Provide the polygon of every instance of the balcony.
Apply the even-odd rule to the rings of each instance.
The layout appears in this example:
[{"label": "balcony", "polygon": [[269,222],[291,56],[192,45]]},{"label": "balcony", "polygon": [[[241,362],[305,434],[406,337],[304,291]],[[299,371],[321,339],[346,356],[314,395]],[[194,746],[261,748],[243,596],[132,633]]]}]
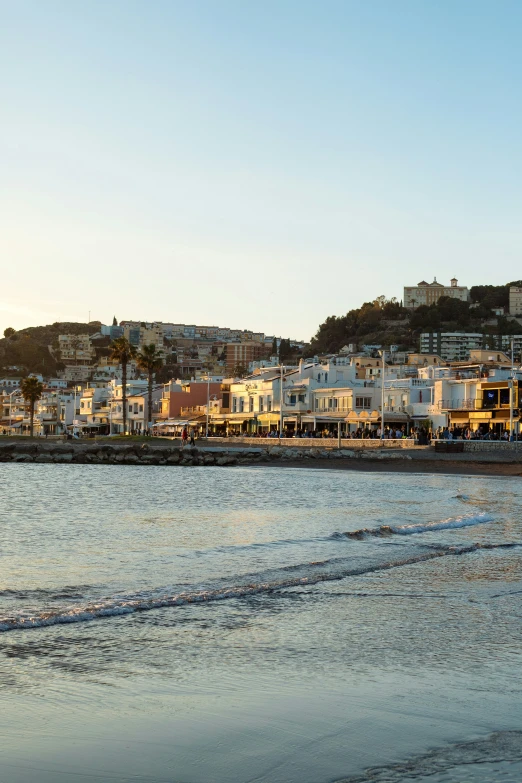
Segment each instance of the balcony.
[{"label": "balcony", "polygon": [[480,410],[483,408],[481,399],[468,398],[463,399],[449,400],[440,400],[438,403],[439,410]]},{"label": "balcony", "polygon": [[415,417],[425,416],[427,417],[432,413],[433,407],[429,401],[425,403],[412,403],[405,406],[404,405],[404,409],[410,416]]}]

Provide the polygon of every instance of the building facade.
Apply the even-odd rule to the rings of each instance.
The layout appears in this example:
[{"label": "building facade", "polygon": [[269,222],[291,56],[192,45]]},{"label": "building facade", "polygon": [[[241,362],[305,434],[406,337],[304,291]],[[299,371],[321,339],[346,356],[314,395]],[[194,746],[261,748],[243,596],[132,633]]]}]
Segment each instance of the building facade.
[{"label": "building facade", "polygon": [[509,314],[516,316],[522,315],[522,287],[511,286],[509,290]]},{"label": "building facade", "polygon": [[420,335],[420,354],[436,354],[447,362],[468,361],[473,351],[480,350],[505,352],[510,355],[512,343],[515,358],[520,359],[522,352],[522,335],[504,335],[458,332],[425,332]]},{"label": "building facade", "polygon": [[232,375],[235,367],[240,365],[246,368],[253,362],[260,360],[266,355],[266,347],[264,343],[252,341],[239,342],[227,343],[225,349],[225,361],[227,372]]},{"label": "building facade", "polygon": [[424,280],[418,283],[417,286],[404,287],[404,297],[403,299],[404,307],[414,309],[422,305],[431,305],[436,303],[441,297],[445,296],[465,301],[469,301],[470,297],[468,288],[464,286],[459,286],[456,278],[451,279],[449,287],[442,285],[434,278],[433,283],[428,283]]}]

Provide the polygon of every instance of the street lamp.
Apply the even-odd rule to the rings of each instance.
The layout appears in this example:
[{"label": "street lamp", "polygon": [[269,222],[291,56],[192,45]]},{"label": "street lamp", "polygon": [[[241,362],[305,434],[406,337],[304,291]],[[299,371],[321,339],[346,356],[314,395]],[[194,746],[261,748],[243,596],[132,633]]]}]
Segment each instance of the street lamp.
[{"label": "street lamp", "polygon": [[10,398],[9,403],[9,427],[11,430],[12,422],[12,396],[15,394],[20,393],[20,389],[15,389],[15,390],[8,394],[7,396]]},{"label": "street lamp", "polygon": [[384,443],[384,414],[385,392],[384,378],[385,376],[385,351],[384,348],[381,352],[382,360],[382,366],[381,389],[381,438],[382,446]]},{"label": "street lamp", "polygon": [[206,425],[205,438],[208,439],[209,429],[209,417],[210,395],[210,376],[208,368],[207,371],[207,397],[206,420]]},{"label": "street lamp", "polygon": [[282,364],[280,367],[280,418],[279,437],[280,441],[283,436],[283,385],[284,377],[283,375],[284,371],[284,367]]},{"label": "street lamp", "polygon": [[113,433],[112,432],[112,420],[113,402],[113,398],[112,393],[111,395],[108,399],[109,407],[109,433],[110,437]]},{"label": "street lamp", "polygon": [[513,439],[513,435],[514,401],[514,379],[515,375],[514,366],[514,340],[512,337],[511,342],[511,377],[509,380],[509,393],[510,415],[510,419],[509,434],[510,440]]}]

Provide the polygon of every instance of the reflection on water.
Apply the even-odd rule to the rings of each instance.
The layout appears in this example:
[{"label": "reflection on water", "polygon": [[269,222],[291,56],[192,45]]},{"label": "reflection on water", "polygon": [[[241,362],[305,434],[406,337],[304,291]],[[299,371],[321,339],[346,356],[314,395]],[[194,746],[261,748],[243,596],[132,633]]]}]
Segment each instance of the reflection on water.
[{"label": "reflection on water", "polygon": [[[520,768],[521,694],[520,689],[522,590],[522,496],[519,480],[416,475],[369,474],[319,470],[3,465],[0,513],[0,696],[0,730],[7,740],[0,752],[0,779],[24,783],[59,779],[209,781],[399,781],[407,774],[418,781],[515,780]],[[392,530],[384,536],[362,534],[351,540],[344,531],[379,530],[383,525]]]}]

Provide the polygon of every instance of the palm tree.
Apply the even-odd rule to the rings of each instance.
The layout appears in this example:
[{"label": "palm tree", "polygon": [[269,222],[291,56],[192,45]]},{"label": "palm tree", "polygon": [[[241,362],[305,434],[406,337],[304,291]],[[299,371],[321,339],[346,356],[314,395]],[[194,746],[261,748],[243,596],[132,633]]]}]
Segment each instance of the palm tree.
[{"label": "palm tree", "polygon": [[139,369],[146,373],[148,377],[148,428],[152,420],[152,394],[153,374],[163,366],[163,361],[161,356],[154,344],[150,344],[143,346],[137,357],[137,362]]},{"label": "palm tree", "polygon": [[43,391],[43,384],[34,377],[30,376],[22,379],[20,388],[25,401],[30,404],[30,436],[33,437],[34,417],[34,413],[35,403],[42,397]]},{"label": "palm tree", "polygon": [[126,434],[127,414],[127,368],[128,362],[134,359],[136,355],[136,348],[123,336],[114,340],[111,345],[111,351],[110,358],[121,364],[122,370],[122,392],[123,434]]}]

